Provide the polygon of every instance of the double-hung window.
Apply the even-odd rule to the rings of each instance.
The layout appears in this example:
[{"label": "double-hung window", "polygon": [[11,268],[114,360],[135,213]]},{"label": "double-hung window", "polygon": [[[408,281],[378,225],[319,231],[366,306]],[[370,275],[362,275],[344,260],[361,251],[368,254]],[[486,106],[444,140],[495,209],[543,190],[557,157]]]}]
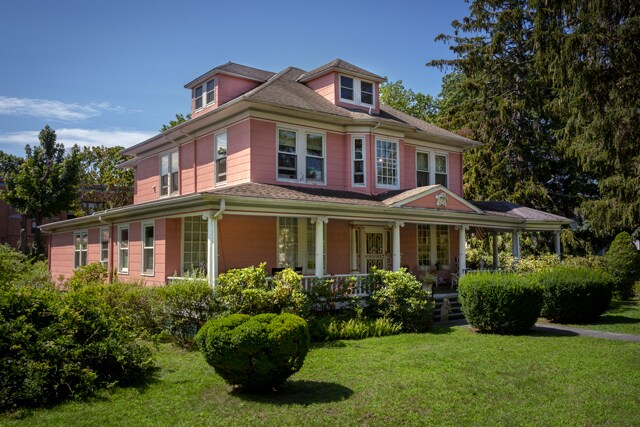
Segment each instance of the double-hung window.
[{"label": "double-hung window", "polygon": [[424,269],[430,266],[440,265],[442,267],[448,267],[450,263],[449,225],[418,224],[417,229],[417,245],[418,267]]},{"label": "double-hung window", "polygon": [[447,159],[446,155],[435,154],[435,183],[447,187],[448,185],[448,174]]},{"label": "double-hung window", "polygon": [[[311,219],[307,218],[283,217],[278,217],[278,236],[277,259],[278,267],[284,268],[287,267],[291,268],[302,267],[304,274],[311,274],[315,273],[315,244],[316,240],[315,229],[316,225]],[[324,264],[326,268],[326,225],[323,225],[324,229],[323,250]]]},{"label": "double-hung window", "polygon": [[109,268],[109,237],[110,231],[109,233],[109,228],[100,228],[100,261],[105,267]]},{"label": "double-hung window", "polygon": [[374,83],[362,80],[357,78],[341,75],[340,78],[340,101],[371,107],[374,105]]},{"label": "double-hung window", "polygon": [[129,226],[120,226],[118,230],[118,273],[129,274]]},{"label": "double-hung window", "polygon": [[366,147],[364,137],[352,137],[352,144],[353,174],[352,182],[353,186],[366,186]]},{"label": "double-hung window", "polygon": [[87,265],[88,245],[88,232],[86,231],[74,232],[74,268]]},{"label": "double-hung window", "polygon": [[226,182],[227,176],[227,133],[228,132],[224,131],[220,133],[215,135],[215,165],[216,183],[221,183]]},{"label": "double-hung window", "polygon": [[325,151],[325,138],[323,134],[297,129],[278,129],[277,172],[277,179],[287,181],[294,181],[304,183],[325,183],[326,158]]},{"label": "double-hung window", "polygon": [[144,223],[142,226],[142,275],[154,275],[154,243],[155,239],[154,234],[154,230],[155,228],[153,223]]},{"label": "double-hung window", "polygon": [[418,187],[430,185],[429,172],[429,152],[422,152],[418,151],[416,160],[417,182]]},{"label": "double-hung window", "polygon": [[198,110],[204,107],[202,106],[213,104],[215,101],[215,79],[212,79],[204,84],[194,88],[193,92],[194,102],[194,109]]},{"label": "double-hung window", "polygon": [[176,151],[161,156],[160,175],[161,173],[160,184],[161,189],[159,194],[162,196],[174,195],[178,194],[179,188],[179,161],[178,152]]},{"label": "double-hung window", "polygon": [[376,180],[378,188],[399,188],[399,170],[398,156],[399,158],[398,142],[378,139],[376,141]]}]

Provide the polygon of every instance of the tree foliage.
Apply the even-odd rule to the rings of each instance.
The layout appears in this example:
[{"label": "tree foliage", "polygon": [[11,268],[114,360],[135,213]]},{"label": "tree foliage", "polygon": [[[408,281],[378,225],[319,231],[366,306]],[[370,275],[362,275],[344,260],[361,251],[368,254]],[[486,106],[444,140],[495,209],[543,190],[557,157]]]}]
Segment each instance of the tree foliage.
[{"label": "tree foliage", "polygon": [[404,87],[402,80],[394,82],[389,82],[383,83],[380,87],[380,98],[381,102],[398,110],[406,113],[418,118],[431,122],[436,118],[438,111],[438,107],[437,100],[429,94],[417,93],[410,89]]},{"label": "tree foliage", "polygon": [[163,124],[161,130],[160,128],[160,132],[164,132],[170,129],[191,119],[191,115],[190,113],[185,116],[182,114],[177,114],[175,115],[176,119],[174,120],[170,120],[169,124]]},{"label": "tree foliage", "polygon": [[80,163],[79,148],[75,145],[67,154],[63,145],[57,142],[56,132],[47,125],[41,131],[39,135],[39,145],[32,148],[29,144],[25,148],[25,158],[20,160],[11,157],[3,156],[12,164],[2,166],[6,188],[0,195],[6,202],[19,212],[25,214],[34,219],[36,223],[35,240],[35,252],[43,253],[42,237],[39,228],[44,218],[69,210],[77,198],[80,173]]},{"label": "tree foliage", "polygon": [[117,165],[128,159],[120,153],[123,147],[110,147],[98,146],[96,147],[84,147],[80,155],[81,168],[80,195],[76,202],[76,214],[81,215],[91,214],[94,209],[81,202],[93,202],[98,209],[108,209],[126,205],[131,203],[133,198],[134,170],[129,168],[118,168]]}]

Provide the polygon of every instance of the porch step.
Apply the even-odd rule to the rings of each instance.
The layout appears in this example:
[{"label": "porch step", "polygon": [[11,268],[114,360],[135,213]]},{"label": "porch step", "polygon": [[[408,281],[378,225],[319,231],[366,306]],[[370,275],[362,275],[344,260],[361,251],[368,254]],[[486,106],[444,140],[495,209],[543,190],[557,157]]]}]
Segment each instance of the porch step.
[{"label": "porch step", "polygon": [[461,309],[461,305],[458,299],[457,294],[449,294],[447,295],[437,295],[434,297],[435,301],[435,306],[434,310],[433,317],[434,322],[441,322],[441,310],[443,303],[444,298],[448,298],[451,307],[448,318],[449,321],[460,320],[465,318],[463,313]]}]

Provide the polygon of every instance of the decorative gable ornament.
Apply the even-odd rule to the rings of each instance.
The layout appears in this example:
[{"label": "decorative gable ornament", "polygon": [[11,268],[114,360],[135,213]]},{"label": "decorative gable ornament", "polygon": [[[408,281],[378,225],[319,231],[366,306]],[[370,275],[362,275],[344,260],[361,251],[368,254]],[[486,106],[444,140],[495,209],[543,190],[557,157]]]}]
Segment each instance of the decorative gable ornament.
[{"label": "decorative gable ornament", "polygon": [[447,204],[448,197],[446,193],[445,192],[441,192],[435,196],[436,200],[436,205],[438,209],[441,208],[446,208]]}]

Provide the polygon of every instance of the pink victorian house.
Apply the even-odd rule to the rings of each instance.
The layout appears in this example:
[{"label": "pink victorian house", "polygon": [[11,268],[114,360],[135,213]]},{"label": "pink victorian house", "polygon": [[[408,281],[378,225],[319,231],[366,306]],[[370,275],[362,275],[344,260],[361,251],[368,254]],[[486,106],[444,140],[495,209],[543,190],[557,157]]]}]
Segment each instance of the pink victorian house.
[{"label": "pink victorian house", "polygon": [[556,247],[559,252],[558,232],[570,219],[504,202],[473,202],[463,199],[462,153],[479,144],[379,103],[379,85],[385,78],[338,59],[308,72],[292,66],[276,73],[231,63],[216,67],[184,86],[191,91],[192,119],[123,151],[133,158],[121,166],[135,168],[134,204],[43,226],[51,234],[49,258],[52,275],[69,277],[78,266],[101,261],[121,277],[163,285],[170,278],[199,268],[206,271],[211,284],[215,284],[218,273],[266,261],[268,270],[291,266],[309,277],[365,274],[371,266],[396,270],[405,266],[414,274],[436,269],[445,279],[450,272],[465,273],[465,233],[480,227],[486,234],[513,233],[513,253],[518,257],[520,230],[556,230]]}]

